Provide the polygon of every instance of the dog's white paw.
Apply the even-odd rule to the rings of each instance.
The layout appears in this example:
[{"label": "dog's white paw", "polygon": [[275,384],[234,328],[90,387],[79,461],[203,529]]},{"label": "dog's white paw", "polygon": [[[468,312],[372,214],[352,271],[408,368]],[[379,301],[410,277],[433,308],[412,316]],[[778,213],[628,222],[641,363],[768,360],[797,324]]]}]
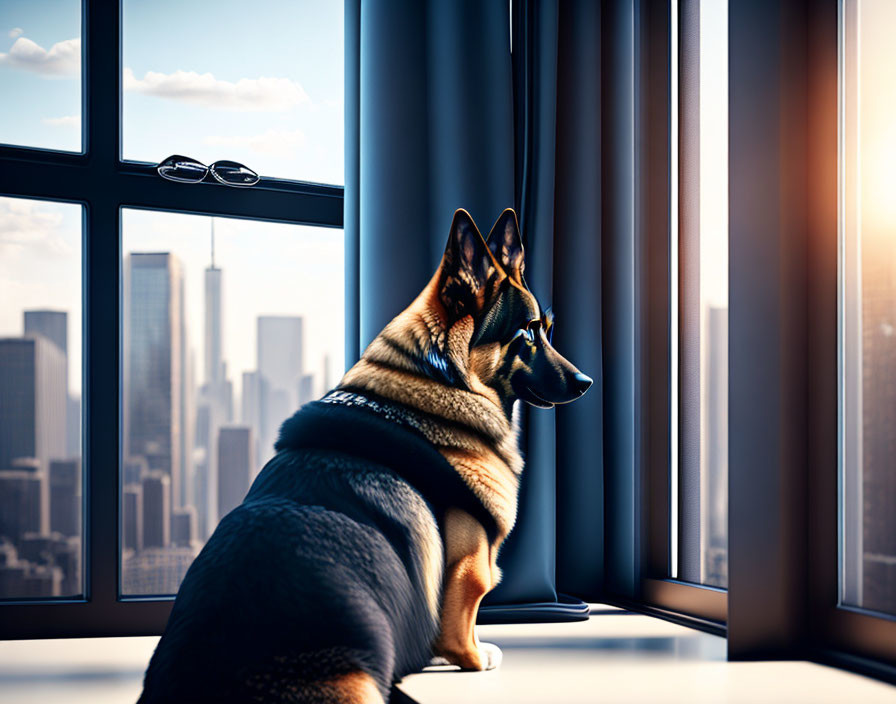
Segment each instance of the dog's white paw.
[{"label": "dog's white paw", "polygon": [[480,645],[480,653],[483,665],[483,670],[491,670],[497,668],[501,663],[503,656],[502,652],[497,645],[490,643],[482,642]]}]

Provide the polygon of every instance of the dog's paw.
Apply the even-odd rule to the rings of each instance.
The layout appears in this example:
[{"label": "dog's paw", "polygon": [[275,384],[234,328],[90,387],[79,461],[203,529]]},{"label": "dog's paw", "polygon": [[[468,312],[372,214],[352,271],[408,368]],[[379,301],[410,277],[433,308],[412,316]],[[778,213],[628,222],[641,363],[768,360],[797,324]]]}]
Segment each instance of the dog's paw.
[{"label": "dog's paw", "polygon": [[501,663],[503,655],[499,647],[495,644],[482,642],[480,645],[480,655],[482,662],[482,670],[491,670],[497,668]]},{"label": "dog's paw", "polygon": [[442,649],[441,653],[430,659],[429,666],[458,666],[461,670],[470,671],[485,671],[497,668],[502,660],[502,652],[498,646],[490,643],[480,643],[478,648],[473,648],[462,651],[458,650],[450,652]]}]

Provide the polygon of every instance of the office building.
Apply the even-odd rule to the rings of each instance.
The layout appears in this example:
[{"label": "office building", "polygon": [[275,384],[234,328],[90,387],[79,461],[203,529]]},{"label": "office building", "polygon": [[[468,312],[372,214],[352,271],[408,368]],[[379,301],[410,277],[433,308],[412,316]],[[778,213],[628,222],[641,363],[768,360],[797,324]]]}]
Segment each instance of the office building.
[{"label": "office building", "polygon": [[49,503],[50,511],[49,528],[51,532],[59,533],[67,537],[81,535],[81,509],[82,493],[81,464],[79,458],[65,460],[51,460],[49,470]]},{"label": "office building", "polygon": [[32,471],[17,469],[0,470],[0,539],[6,539],[18,548],[26,533],[47,533],[49,528],[47,504],[46,475],[41,471]]},{"label": "office building", "polygon": [[[124,343],[123,348],[124,384],[124,457],[144,457],[151,471],[160,472],[169,477],[170,506],[181,506],[182,494],[181,464],[185,453],[184,432],[185,352],[183,277],[179,261],[171,253],[132,253],[126,258],[124,294]],[[144,539],[153,541],[157,536],[146,531]],[[144,503],[148,499],[144,486]],[[151,518],[144,509],[145,519]]]},{"label": "office building", "polygon": [[138,551],[143,549],[143,528],[144,524],[143,513],[143,498],[142,483],[124,484],[123,493],[123,519],[122,523],[123,533],[123,549],[128,550]]},{"label": "office building", "polygon": [[143,544],[145,548],[154,547],[164,548],[170,546],[171,504],[170,477],[161,470],[151,470],[143,479],[142,484],[143,506]]},{"label": "office building", "polygon": [[219,432],[218,451],[218,514],[221,518],[243,501],[254,476],[254,465],[252,459],[254,455],[253,438],[250,428],[243,426],[222,427]]},{"label": "office building", "polygon": [[48,468],[50,459],[65,458],[65,415],[66,411],[65,362],[63,354],[55,344],[40,335],[30,338],[0,338],[0,468],[8,468],[15,459],[25,457],[37,458],[43,472]]}]

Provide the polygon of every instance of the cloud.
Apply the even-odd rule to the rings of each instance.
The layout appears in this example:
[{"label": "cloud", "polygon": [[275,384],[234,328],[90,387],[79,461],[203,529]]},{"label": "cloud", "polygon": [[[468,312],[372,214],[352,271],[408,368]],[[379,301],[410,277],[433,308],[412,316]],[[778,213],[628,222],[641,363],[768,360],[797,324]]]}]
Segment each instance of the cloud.
[{"label": "cloud", "polygon": [[81,119],[79,115],[72,115],[68,116],[65,116],[49,118],[44,118],[40,121],[46,125],[62,127],[80,127]]},{"label": "cloud", "polygon": [[24,29],[16,27],[12,29],[8,32],[8,36],[13,39],[20,37],[24,33]]},{"label": "cloud", "polygon": [[208,145],[214,146],[247,148],[251,151],[259,154],[274,155],[304,147],[307,139],[301,130],[281,130],[269,129],[264,133],[246,136],[209,136],[204,138],[203,142]]},{"label": "cloud", "polygon": [[25,250],[33,254],[37,253],[55,257],[71,255],[71,248],[62,235],[61,228],[64,219],[61,213],[45,207],[39,202],[27,199],[0,197],[0,253],[7,254],[19,253]]},{"label": "cloud", "polygon": [[252,79],[243,78],[235,83],[216,79],[211,73],[200,74],[195,72],[178,70],[170,74],[149,71],[139,80],[130,68],[125,68],[123,77],[124,90],[197,105],[236,111],[286,111],[298,105],[310,103],[310,99],[300,84],[289,79],[263,77]]},{"label": "cloud", "polygon": [[80,71],[81,49],[81,41],[79,37],[56,43],[48,51],[24,36],[19,36],[7,53],[0,53],[0,65],[7,65],[20,68],[47,76],[66,76],[77,75]]}]

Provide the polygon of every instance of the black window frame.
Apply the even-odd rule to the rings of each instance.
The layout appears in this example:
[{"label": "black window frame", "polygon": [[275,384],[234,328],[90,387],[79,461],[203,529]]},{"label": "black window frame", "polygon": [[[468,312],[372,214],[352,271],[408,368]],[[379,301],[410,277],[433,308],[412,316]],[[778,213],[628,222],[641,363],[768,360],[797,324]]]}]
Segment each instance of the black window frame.
[{"label": "black window frame", "polygon": [[[124,207],[250,219],[335,228],[343,228],[343,187],[263,177],[255,187],[238,189],[215,183],[183,184],[166,181],[157,175],[153,164],[122,160],[121,2],[82,0],[82,153],[71,153],[0,144],[0,195],[80,204],[83,208],[82,245],[83,360],[82,459],[84,495],[82,598],[0,602],[0,639],[157,635],[163,632],[174,597],[123,597],[120,593],[120,397],[120,330],[121,214]],[[356,308],[348,305],[357,282],[347,279],[346,341],[357,340]],[[356,246],[346,239],[346,262],[355,261]],[[354,275],[354,268],[346,265],[347,278]]]}]

